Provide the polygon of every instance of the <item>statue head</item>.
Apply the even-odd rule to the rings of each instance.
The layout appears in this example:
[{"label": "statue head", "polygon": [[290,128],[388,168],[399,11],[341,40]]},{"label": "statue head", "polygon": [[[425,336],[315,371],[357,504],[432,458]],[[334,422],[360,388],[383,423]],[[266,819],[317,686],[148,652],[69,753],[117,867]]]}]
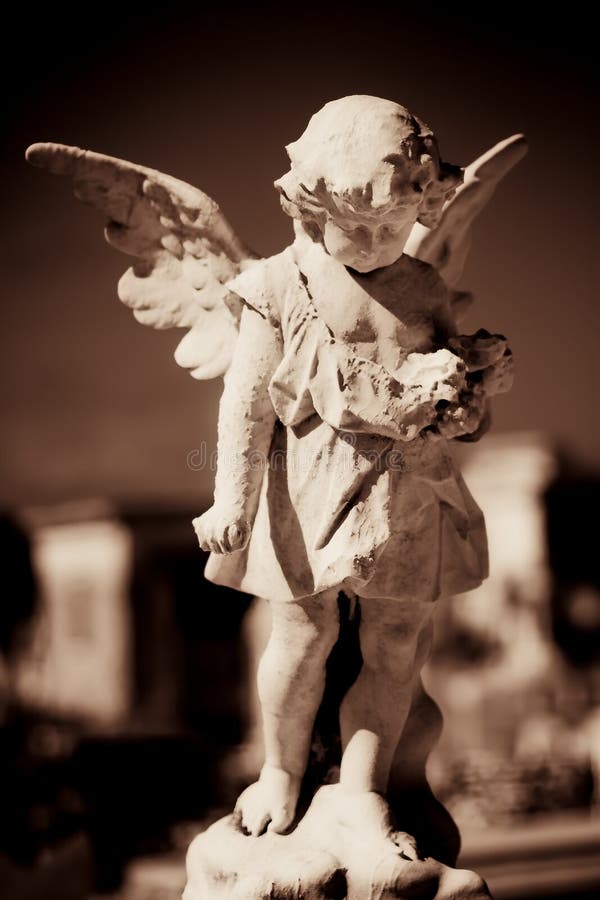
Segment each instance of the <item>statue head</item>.
[{"label": "statue head", "polygon": [[461,168],[441,162],[435,137],[429,128],[400,105],[375,97],[356,95],[329,102],[312,117],[302,136],[286,148],[291,162],[291,169],[275,183],[284,211],[300,223],[313,240],[322,242],[327,252],[345,265],[363,273],[390,264],[400,256],[409,233],[416,220],[432,228],[438,221],[444,202],[451,197],[462,178]]}]

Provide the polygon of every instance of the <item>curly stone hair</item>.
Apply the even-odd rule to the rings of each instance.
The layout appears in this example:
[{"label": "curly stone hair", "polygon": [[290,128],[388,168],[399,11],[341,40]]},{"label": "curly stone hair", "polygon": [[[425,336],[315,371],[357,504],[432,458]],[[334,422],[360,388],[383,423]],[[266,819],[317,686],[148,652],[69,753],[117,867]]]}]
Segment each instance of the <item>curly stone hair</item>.
[{"label": "curly stone hair", "polygon": [[358,221],[394,222],[407,211],[425,226],[435,227],[445,201],[451,197],[462,180],[462,168],[441,161],[435,136],[427,126],[398,104],[378,98],[360,95],[347,97],[328,103],[312,117],[303,135],[286,148],[291,162],[291,169],[275,183],[284,211],[293,218],[302,220],[305,227],[315,237],[322,232],[328,217],[349,228]]}]

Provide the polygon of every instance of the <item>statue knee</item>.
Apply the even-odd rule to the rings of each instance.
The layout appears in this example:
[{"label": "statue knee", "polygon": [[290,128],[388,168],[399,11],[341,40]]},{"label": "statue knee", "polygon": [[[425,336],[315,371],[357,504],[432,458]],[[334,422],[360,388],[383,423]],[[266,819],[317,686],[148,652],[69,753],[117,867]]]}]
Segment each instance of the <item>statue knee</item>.
[{"label": "statue knee", "polygon": [[339,622],[329,617],[325,617],[318,622],[311,622],[309,626],[300,628],[293,646],[288,649],[292,655],[306,660],[308,664],[313,666],[320,663],[325,663],[339,636]]},{"label": "statue knee", "polygon": [[418,629],[389,625],[385,629],[361,630],[360,644],[363,661],[363,666],[376,672],[380,672],[389,684],[395,684],[397,688],[410,683],[414,678],[415,674],[422,667],[425,657],[420,651],[419,633]]},{"label": "statue knee", "polygon": [[361,604],[362,614],[360,632],[360,644],[364,663],[379,668],[387,666],[396,668],[404,662],[414,667],[421,667],[428,655],[432,638],[432,619],[429,609],[424,609],[419,605],[397,604],[393,601],[372,601],[367,599]]},{"label": "statue knee", "polygon": [[288,606],[287,612],[286,629],[289,639],[286,643],[286,652],[297,658],[307,659],[313,663],[326,660],[339,636],[339,612],[337,604],[337,592],[329,591]]}]

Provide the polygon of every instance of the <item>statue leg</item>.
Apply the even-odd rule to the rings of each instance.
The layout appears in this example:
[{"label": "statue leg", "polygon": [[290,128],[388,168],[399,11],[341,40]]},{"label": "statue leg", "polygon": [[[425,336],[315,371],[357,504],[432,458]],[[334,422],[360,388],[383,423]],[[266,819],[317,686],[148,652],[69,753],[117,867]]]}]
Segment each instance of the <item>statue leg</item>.
[{"label": "statue leg", "polygon": [[360,642],[363,664],[359,675],[345,697],[340,710],[340,720],[343,754],[340,775],[340,790],[346,799],[348,819],[356,819],[369,834],[379,833],[384,841],[396,845],[405,856],[416,856],[414,843],[406,834],[394,831],[388,806],[385,800],[394,755],[407,720],[420,672],[431,647],[433,605],[382,599],[361,599]]},{"label": "statue leg", "polygon": [[258,781],[243,792],[235,806],[243,826],[253,836],[259,835],[268,826],[270,831],[281,832],[288,828],[294,817],[302,780],[307,764],[314,720],[324,691],[326,661],[338,636],[339,620],[337,601],[338,589],[293,602],[271,602],[272,631],[258,670],[258,691],[262,714],[265,749],[265,762]]},{"label": "statue leg", "polygon": [[427,760],[441,734],[443,719],[441,711],[418,678],[414,688],[410,710],[392,763],[387,793],[388,802],[400,826],[416,838],[420,851],[448,865],[454,865],[460,849],[460,836],[458,828],[451,815],[433,793],[427,779],[426,770]]}]

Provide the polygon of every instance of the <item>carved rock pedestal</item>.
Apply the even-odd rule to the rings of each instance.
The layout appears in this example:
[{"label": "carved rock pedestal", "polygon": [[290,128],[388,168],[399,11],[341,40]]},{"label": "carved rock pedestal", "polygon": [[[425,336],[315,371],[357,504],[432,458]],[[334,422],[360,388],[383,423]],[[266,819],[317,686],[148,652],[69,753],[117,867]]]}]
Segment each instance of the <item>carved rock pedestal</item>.
[{"label": "carved rock pedestal", "polygon": [[[418,900],[489,900],[490,895],[483,880],[472,871],[452,869],[459,852],[460,836],[451,816],[433,794],[426,780],[426,761],[443,728],[441,712],[418,679],[414,689],[409,715],[395,755],[386,799],[397,826],[415,838],[423,859],[407,859],[385,839],[385,825],[378,814],[387,808],[376,794],[350,798],[342,793],[339,784],[322,784],[334,776],[340,761],[340,746],[338,712],[341,700],[361,666],[357,624],[342,596],[340,600],[341,625],[340,637],[328,661],[325,691],[315,726],[313,748],[304,787],[305,804],[299,808],[296,827],[284,836],[268,832],[256,838],[243,833],[237,813],[223,818],[193,840],[187,855],[187,885],[183,900],[391,900],[396,897]],[[264,604],[257,611],[258,619],[249,635],[251,647],[265,624],[259,614]],[[253,648],[256,662],[263,644]]]},{"label": "carved rock pedestal", "polygon": [[352,827],[345,820],[338,785],[328,785],[318,790],[309,809],[296,829],[288,835],[269,833],[256,838],[244,835],[233,815],[221,819],[194,840],[188,851],[187,864],[188,881],[183,900],[385,900],[400,898],[427,900],[483,900],[490,897],[484,881],[472,871],[451,868],[433,859],[408,860],[376,840],[369,840],[360,827]]}]

